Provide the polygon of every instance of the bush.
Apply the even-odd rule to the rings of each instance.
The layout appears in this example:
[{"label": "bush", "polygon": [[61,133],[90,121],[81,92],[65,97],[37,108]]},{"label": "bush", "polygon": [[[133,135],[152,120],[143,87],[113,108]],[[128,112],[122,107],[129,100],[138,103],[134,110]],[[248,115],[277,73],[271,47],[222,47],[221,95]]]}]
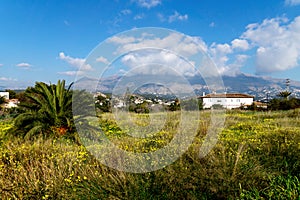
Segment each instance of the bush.
[{"label": "bush", "polygon": [[300,107],[300,99],[294,98],[290,98],[292,99],[272,99],[269,103],[268,108],[271,110],[286,110],[295,109]]}]

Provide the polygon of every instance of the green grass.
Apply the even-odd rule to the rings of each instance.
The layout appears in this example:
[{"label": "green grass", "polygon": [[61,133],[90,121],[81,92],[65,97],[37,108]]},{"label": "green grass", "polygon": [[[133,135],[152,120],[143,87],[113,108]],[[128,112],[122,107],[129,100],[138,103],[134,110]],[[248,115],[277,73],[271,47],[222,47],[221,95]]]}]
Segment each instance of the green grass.
[{"label": "green grass", "polygon": [[[26,141],[16,138],[7,138],[6,131],[13,126],[11,118],[0,121],[0,195],[1,199],[300,199],[300,109],[291,111],[265,112],[235,111],[227,111],[226,116],[225,127],[219,135],[218,142],[205,158],[199,158],[199,151],[207,131],[210,127],[210,113],[206,111],[201,112],[198,120],[199,126],[196,137],[186,153],[173,163],[160,170],[139,174],[118,171],[103,165],[88,152],[85,147],[74,144],[66,139]],[[127,135],[131,128],[123,121],[116,123],[112,114],[103,114],[100,123],[107,137],[121,149],[134,152],[153,152],[167,145],[174,137],[181,118],[179,112],[167,114],[165,123],[161,124],[158,132],[146,138],[137,139]],[[132,116],[138,125],[146,127],[149,122],[149,115],[136,115]],[[154,123],[159,123],[160,116],[153,118]]]}]

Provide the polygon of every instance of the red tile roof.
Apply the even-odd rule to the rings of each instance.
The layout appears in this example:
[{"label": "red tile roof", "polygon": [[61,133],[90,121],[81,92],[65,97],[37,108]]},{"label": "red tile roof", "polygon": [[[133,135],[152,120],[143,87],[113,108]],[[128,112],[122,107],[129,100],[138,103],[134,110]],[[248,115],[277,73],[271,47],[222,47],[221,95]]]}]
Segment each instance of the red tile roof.
[{"label": "red tile roof", "polygon": [[208,94],[204,96],[200,97],[203,98],[253,98],[255,97],[247,94],[235,93],[229,93],[227,94]]}]

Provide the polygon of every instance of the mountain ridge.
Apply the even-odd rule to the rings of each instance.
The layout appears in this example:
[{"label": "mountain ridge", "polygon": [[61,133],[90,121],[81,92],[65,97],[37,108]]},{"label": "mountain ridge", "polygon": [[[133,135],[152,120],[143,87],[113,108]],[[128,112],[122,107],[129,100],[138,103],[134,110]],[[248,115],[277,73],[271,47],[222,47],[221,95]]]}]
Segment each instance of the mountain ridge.
[{"label": "mountain ridge", "polygon": [[[277,96],[279,92],[286,90],[286,79],[282,79],[276,78],[251,75],[241,73],[234,76],[222,76],[223,81],[225,89],[227,93],[243,93],[248,94],[254,96],[258,100],[265,100],[269,98],[273,98]],[[90,85],[95,85],[96,91],[107,93],[111,93],[114,87],[117,83],[122,77],[120,76],[111,77],[103,78],[100,81],[95,79],[84,77],[81,79],[77,80],[78,85],[84,88],[91,88]],[[194,76],[192,77],[186,77],[192,87],[194,88],[195,94],[200,96],[204,93],[211,93],[204,80],[201,76]],[[138,93],[144,94],[157,93],[161,93],[165,95],[168,89],[162,89],[162,86],[157,87],[155,84],[147,84],[139,89]],[[300,97],[300,81],[290,80],[289,91],[292,92],[292,96],[298,98]]]}]

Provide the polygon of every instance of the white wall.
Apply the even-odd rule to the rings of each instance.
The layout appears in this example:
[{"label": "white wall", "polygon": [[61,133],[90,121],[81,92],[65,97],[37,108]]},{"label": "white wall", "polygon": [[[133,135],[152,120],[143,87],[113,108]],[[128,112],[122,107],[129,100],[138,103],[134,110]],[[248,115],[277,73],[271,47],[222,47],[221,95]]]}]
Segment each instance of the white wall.
[{"label": "white wall", "polygon": [[0,92],[0,96],[2,96],[6,99],[9,99],[9,92]]},{"label": "white wall", "polygon": [[253,102],[253,98],[203,98],[204,108],[210,108],[215,104],[219,104],[228,109],[237,108],[241,106],[242,105],[251,105]]}]

